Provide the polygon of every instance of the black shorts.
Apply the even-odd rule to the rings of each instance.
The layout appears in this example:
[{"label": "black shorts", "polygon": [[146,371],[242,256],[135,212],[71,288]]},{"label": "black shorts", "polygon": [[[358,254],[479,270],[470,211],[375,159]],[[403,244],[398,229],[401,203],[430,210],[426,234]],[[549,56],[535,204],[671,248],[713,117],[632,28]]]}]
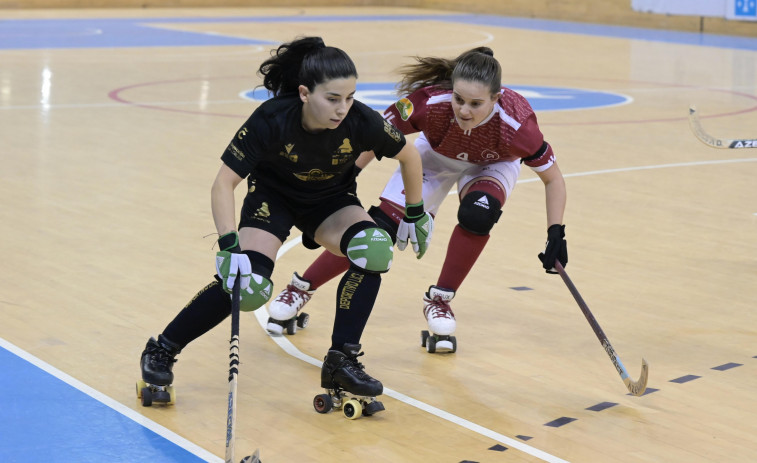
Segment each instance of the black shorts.
[{"label": "black shorts", "polygon": [[268,231],[285,243],[292,226],[296,226],[303,234],[303,240],[308,239],[314,240],[315,232],[322,222],[338,210],[351,205],[363,207],[356,194],[357,184],[353,184],[351,191],[343,194],[326,197],[314,204],[298,202],[284,197],[278,192],[256,181],[253,191],[249,192],[245,197],[240,216],[239,228],[251,227]]}]

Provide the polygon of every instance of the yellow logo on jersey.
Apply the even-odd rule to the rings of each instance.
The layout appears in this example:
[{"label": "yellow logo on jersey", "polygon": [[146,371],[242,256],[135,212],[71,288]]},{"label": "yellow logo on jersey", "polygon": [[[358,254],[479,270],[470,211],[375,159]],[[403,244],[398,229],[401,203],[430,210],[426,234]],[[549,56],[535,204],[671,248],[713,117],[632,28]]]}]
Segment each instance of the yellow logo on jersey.
[{"label": "yellow logo on jersey", "polygon": [[403,121],[407,121],[413,113],[414,108],[412,103],[408,98],[403,98],[398,101],[395,104],[400,116]]},{"label": "yellow logo on jersey", "polygon": [[337,174],[328,173],[323,171],[319,169],[313,169],[308,172],[300,173],[292,173],[298,179],[305,182],[314,181],[322,181],[327,180],[333,178]]},{"label": "yellow logo on jersey", "polygon": [[245,127],[241,128],[243,129],[240,129],[237,135],[237,138],[241,140],[243,137],[247,135],[248,131],[249,130]]},{"label": "yellow logo on jersey", "polygon": [[236,159],[240,160],[240,161],[244,159],[245,157],[244,153],[238,148],[234,145],[233,141],[228,145],[227,150],[229,151],[233,154]]},{"label": "yellow logo on jersey", "polygon": [[255,213],[255,217],[260,219],[267,218],[270,216],[269,206],[267,202],[263,202],[260,208],[259,207]]},{"label": "yellow logo on jersey", "polygon": [[338,153],[343,154],[351,153],[353,152],[353,148],[351,146],[350,140],[347,138],[345,138],[342,144],[338,149]]},{"label": "yellow logo on jersey", "polygon": [[286,151],[281,151],[280,150],[279,155],[284,157],[288,159],[290,161],[296,163],[298,160],[298,156],[296,153],[292,153],[293,147],[294,149],[294,144],[288,144],[284,146],[285,150]]},{"label": "yellow logo on jersey", "polygon": [[399,143],[401,140],[402,136],[400,132],[392,125],[388,122],[389,121],[384,120],[384,129],[387,134],[396,142]]}]

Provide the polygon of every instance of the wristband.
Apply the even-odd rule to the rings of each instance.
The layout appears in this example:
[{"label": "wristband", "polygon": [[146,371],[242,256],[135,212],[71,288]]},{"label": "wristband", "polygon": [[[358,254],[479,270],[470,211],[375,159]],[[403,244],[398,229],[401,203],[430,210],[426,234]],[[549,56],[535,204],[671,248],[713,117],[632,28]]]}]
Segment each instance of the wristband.
[{"label": "wristband", "polygon": [[406,204],[405,209],[405,217],[412,220],[414,219],[418,219],[424,215],[424,203],[422,200],[418,203],[414,204]]},{"label": "wristband", "polygon": [[218,240],[219,247],[221,251],[236,252],[240,252],[241,250],[239,243],[238,235],[236,231],[227,233],[221,236]]}]

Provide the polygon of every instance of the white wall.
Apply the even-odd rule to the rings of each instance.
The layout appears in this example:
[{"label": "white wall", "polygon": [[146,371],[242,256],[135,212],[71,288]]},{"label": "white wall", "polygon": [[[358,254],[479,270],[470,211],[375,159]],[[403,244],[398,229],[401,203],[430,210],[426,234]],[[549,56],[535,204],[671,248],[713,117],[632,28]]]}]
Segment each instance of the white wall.
[{"label": "white wall", "polygon": [[734,20],[757,20],[757,0],[631,0],[632,9],[636,11],[650,13],[699,16],[722,17]]},{"label": "white wall", "polygon": [[725,17],[728,0],[632,0],[631,4],[633,10],[643,12],[652,13],[685,15]]}]

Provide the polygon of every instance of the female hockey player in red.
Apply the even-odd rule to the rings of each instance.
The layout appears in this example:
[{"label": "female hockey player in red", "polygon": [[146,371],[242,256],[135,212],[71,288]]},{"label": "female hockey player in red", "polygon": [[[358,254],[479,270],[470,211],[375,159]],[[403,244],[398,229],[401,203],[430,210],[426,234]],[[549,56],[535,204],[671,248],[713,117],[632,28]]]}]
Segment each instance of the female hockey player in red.
[{"label": "female hockey player in red", "polygon": [[[315,249],[320,244],[334,256],[344,256],[347,270],[339,286],[337,294],[349,294],[337,308],[330,347],[323,363],[320,384],[331,392],[344,391],[360,396],[375,396],[382,393],[382,384],[367,374],[356,358],[361,355],[359,343],[379,290],[382,273],[389,270],[393,254],[392,238],[370,218],[356,196],[355,161],[362,151],[373,151],[378,158],[392,158],[398,161],[404,178],[408,201],[402,223],[406,234],[418,237],[417,258],[425,252],[434,220],[423,208],[421,159],[413,144],[406,144],[403,135],[371,108],[355,100],[357,72],[353,62],[343,50],[326,46],[319,37],[304,37],[278,47],[259,69],[264,85],[274,96],[256,109],[234,136],[221,157],[222,163],[211,190],[212,213],[219,236],[215,279],[205,287],[179,312],[158,337],[149,339],[141,358],[142,379],[146,383],[163,387],[172,383],[174,358],[185,346],[226,319],[231,311],[230,293],[237,277],[241,279],[240,310],[255,310],[265,304],[272,295],[271,277],[277,252],[294,226],[300,229]],[[235,221],[235,188],[246,178],[246,196],[242,205],[238,229]]]},{"label": "female hockey player in red", "polygon": [[[456,225],[449,241],[445,260],[436,283],[423,296],[423,313],[427,320],[430,333],[423,331],[423,344],[431,352],[438,350],[456,351],[456,339],[452,336],[457,326],[450,303],[487,243],[492,228],[501,215],[501,209],[516,184],[522,163],[531,168],[545,184],[547,223],[546,249],[538,255],[547,273],[556,273],[552,267],[556,259],[567,265],[567,249],[562,221],[566,202],[566,187],[551,147],[544,139],[531,106],[523,96],[501,85],[501,68],[491,49],[482,47],[467,51],[453,60],[433,57],[416,58],[416,63],[401,68],[400,94],[406,95],[384,112],[384,117],[406,135],[420,132],[415,144],[421,154],[424,174],[423,199],[427,209],[433,216],[456,182],[459,200]],[[280,332],[280,321],[292,318],[312,296],[315,289],[347,269],[348,260],[325,251],[301,276],[295,272],[291,283],[270,305],[269,331]],[[375,222],[393,234],[400,228],[405,197],[400,173],[395,171],[380,197],[380,205],[368,210]],[[400,237],[397,244],[402,249],[407,243]]]}]

